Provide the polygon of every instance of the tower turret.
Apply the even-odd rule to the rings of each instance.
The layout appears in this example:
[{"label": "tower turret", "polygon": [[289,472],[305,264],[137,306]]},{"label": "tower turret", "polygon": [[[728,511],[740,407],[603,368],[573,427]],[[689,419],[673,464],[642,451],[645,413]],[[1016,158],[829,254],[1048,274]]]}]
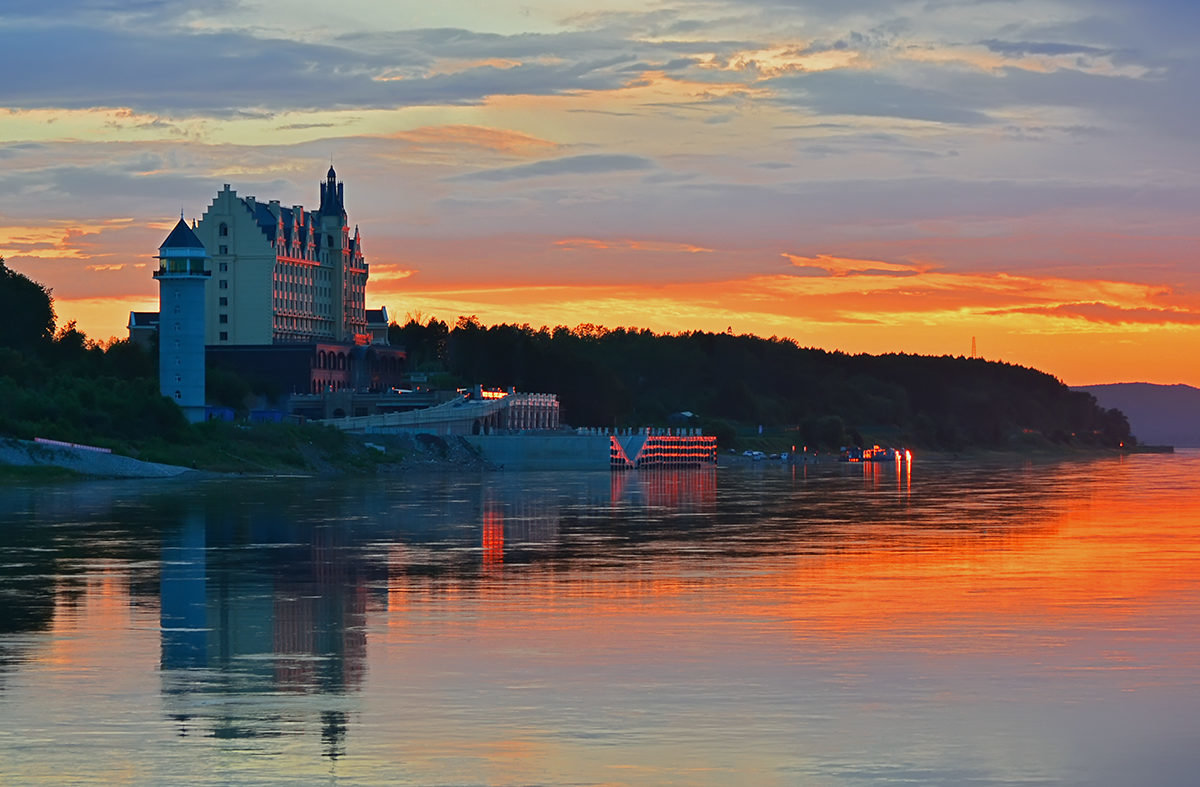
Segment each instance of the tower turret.
[{"label": "tower turret", "polygon": [[190,422],[204,421],[205,415],[205,285],[211,274],[206,265],[209,256],[203,244],[181,216],[180,220],[159,248],[159,268],[153,275],[160,287],[159,340],[160,392],[180,405]]},{"label": "tower turret", "polygon": [[344,184],[337,182],[336,172],[331,164],[327,174],[326,181],[320,187],[320,207],[319,212],[324,216],[339,216],[345,219],[346,215],[344,205]]}]

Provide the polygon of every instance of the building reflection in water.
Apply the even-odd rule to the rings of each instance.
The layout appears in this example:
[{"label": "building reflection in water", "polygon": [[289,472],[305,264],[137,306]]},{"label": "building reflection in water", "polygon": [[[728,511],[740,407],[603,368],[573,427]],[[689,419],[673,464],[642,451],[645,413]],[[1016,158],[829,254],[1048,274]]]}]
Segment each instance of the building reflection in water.
[{"label": "building reflection in water", "polygon": [[369,610],[386,615],[382,644],[404,621],[404,610],[414,587],[442,577],[454,584],[504,578],[502,572],[514,566],[553,565],[547,560],[580,556],[580,542],[566,544],[561,536],[565,521],[577,537],[581,523],[606,528],[618,523],[588,518],[588,513],[618,505],[628,513],[650,508],[684,513],[716,510],[716,474],[711,470],[660,470],[589,476],[549,491],[534,479],[496,479],[435,490],[374,484],[359,494],[349,489],[310,509],[204,496],[174,514],[179,525],[162,533],[159,592],[161,690],[166,710],[180,734],[232,739],[267,739],[304,730],[320,738],[326,757],[341,757],[365,677]]},{"label": "building reflection in water", "polygon": [[[347,722],[345,696],[361,687],[366,656],[366,588],[350,551],[340,543],[340,529],[334,526],[301,529],[281,544],[277,528],[288,524],[267,519],[257,523],[211,521],[204,510],[186,512],[177,531],[163,536],[160,599],[162,693],[169,714],[177,723],[180,736],[198,730],[217,738],[250,738],[278,736],[288,729],[319,727],[325,755],[335,757],[343,753]],[[252,698],[282,694],[313,698],[292,703],[273,700],[255,703]],[[249,541],[253,549],[235,549]]]},{"label": "building reflection in water", "polygon": [[684,512],[702,512],[716,510],[717,473],[713,466],[687,469],[653,469],[611,474],[610,495],[612,504],[627,503]]},{"label": "building reflection in water", "polygon": [[496,484],[485,487],[481,495],[481,562],[485,571],[511,561],[527,562],[562,547],[561,538],[565,507],[613,507],[631,509],[654,508],[680,513],[702,513],[716,511],[716,472],[714,468],[655,469],[606,474],[608,478],[599,477],[581,480],[567,499],[546,495],[544,489]]}]

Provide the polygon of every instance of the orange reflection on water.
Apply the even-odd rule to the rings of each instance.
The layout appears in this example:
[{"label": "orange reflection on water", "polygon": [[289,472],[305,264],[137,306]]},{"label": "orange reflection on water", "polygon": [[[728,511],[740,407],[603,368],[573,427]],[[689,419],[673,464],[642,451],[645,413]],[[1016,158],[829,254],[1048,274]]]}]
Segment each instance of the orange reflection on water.
[{"label": "orange reflection on water", "polygon": [[483,513],[482,532],[482,558],[485,566],[495,566],[502,565],[504,560],[504,515],[500,509],[491,505],[486,505]]},{"label": "orange reflection on water", "polygon": [[49,650],[41,661],[66,670],[84,670],[121,660],[124,650],[123,638],[131,627],[133,617],[129,591],[129,579],[126,567],[116,561],[96,561],[97,571],[84,577],[81,584],[66,585],[60,582],[56,594],[57,598],[50,629]]},{"label": "orange reflection on water", "polygon": [[[875,653],[896,649],[929,654],[1041,651],[1045,663],[1094,663],[1124,669],[1148,656],[1137,648],[1157,636],[1195,636],[1191,609],[1176,602],[1198,592],[1200,545],[1192,525],[1200,490],[1166,483],[1154,488],[1121,480],[1122,464],[1095,463],[1084,476],[1056,486],[1038,475],[1055,469],[1034,470],[1023,482],[1012,470],[1014,489],[994,505],[1017,511],[990,519],[986,508],[970,508],[972,489],[964,488],[935,501],[921,496],[909,468],[885,463],[864,473],[884,494],[892,484],[907,497],[903,509],[890,510],[885,519],[824,523],[817,529],[797,519],[791,550],[730,556],[700,541],[694,557],[686,548],[656,555],[652,561],[602,560],[588,572],[558,572],[532,565],[509,582],[478,590],[458,579],[445,583],[487,597],[489,614],[459,623],[484,638],[550,636],[583,661],[604,659],[616,631],[623,651],[660,653],[666,636],[679,651],[721,649],[746,636],[803,654],[818,640],[827,648]],[[1133,640],[1124,653],[1090,654],[1088,631],[1129,631]],[[415,587],[412,604],[444,602],[444,587],[435,598]],[[961,500],[961,516],[952,515]]]}]

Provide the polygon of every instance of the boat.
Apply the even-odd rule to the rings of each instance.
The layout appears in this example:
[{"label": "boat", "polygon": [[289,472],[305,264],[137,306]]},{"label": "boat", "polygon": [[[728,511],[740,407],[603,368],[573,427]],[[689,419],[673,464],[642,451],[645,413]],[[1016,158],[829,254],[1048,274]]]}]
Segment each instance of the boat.
[{"label": "boat", "polygon": [[882,447],[877,444],[870,448],[864,449],[857,447],[843,448],[839,457],[839,461],[853,463],[878,462],[897,462],[906,461],[911,462],[912,456],[911,451],[902,448],[898,449]]}]

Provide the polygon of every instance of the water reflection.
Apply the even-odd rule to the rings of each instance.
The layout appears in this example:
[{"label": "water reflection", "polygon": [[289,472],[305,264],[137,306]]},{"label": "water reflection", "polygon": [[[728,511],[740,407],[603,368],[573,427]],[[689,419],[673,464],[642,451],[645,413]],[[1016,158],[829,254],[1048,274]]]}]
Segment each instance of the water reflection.
[{"label": "water reflection", "polygon": [[110,483],[0,489],[0,661],[0,782],[48,782],[132,774],[130,782],[273,783],[283,768],[297,781],[342,779],[354,783],[720,783],[1037,781],[1119,783],[1143,774],[1151,752],[1156,774],[1185,773],[1198,763],[1188,720],[1200,702],[1195,635],[1200,618],[1200,540],[1188,520],[1200,498],[1200,456],[1034,465],[801,466],[665,472],[129,484]]},{"label": "water reflection", "polygon": [[[259,707],[243,703],[213,704],[210,697],[247,697],[262,693],[339,694],[360,689],[366,661],[366,587],[358,555],[346,545],[343,530],[332,525],[291,531],[286,522],[264,512],[251,519],[226,516],[225,510],[188,510],[178,528],[166,530],[162,540],[160,612],[162,690],[169,715],[183,736],[198,724],[215,737],[238,738],[278,735],[317,712],[328,755],[340,753],[345,728],[343,711],[297,705],[294,710],[262,715]],[[251,545],[252,560],[246,561],[246,544]]]}]

